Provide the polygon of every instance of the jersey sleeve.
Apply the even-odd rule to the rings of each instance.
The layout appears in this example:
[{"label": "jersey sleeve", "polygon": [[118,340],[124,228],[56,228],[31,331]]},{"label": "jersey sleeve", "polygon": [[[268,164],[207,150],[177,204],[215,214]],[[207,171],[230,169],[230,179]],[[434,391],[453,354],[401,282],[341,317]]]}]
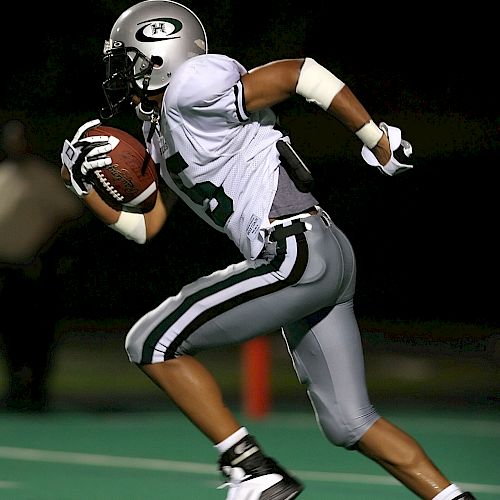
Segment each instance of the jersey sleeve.
[{"label": "jersey sleeve", "polygon": [[215,132],[248,120],[249,118],[244,106],[243,88],[240,79],[246,72],[245,68],[235,60],[223,55],[202,55],[188,60],[180,69],[171,83],[169,101],[169,111],[176,112],[179,121],[186,119],[193,125],[203,122],[203,127],[208,127]]}]

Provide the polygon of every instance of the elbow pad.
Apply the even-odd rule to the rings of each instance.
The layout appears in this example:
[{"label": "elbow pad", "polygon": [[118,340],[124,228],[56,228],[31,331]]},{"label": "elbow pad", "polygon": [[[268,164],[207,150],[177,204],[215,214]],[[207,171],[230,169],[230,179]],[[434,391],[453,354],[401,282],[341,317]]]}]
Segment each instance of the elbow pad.
[{"label": "elbow pad", "polygon": [[296,93],[304,97],[308,102],[312,102],[320,106],[323,110],[327,110],[336,94],[343,88],[345,84],[328,70],[319,64],[313,58],[306,58],[301,69],[296,88]]},{"label": "elbow pad", "polygon": [[144,244],[146,241],[146,225],[144,215],[139,213],[126,212],[122,211],[116,223],[110,225],[110,227],[124,236],[128,239],[132,240],[140,244]]}]

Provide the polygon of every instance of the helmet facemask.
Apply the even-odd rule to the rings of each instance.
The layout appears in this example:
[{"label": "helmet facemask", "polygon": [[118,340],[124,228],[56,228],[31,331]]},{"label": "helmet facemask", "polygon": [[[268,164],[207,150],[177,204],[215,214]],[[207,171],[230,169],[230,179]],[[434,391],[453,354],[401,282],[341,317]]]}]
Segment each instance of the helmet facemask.
[{"label": "helmet facemask", "polygon": [[133,93],[142,99],[146,98],[149,81],[154,66],[153,62],[137,49],[133,47],[126,47],[122,42],[114,41],[105,41],[103,61],[105,65],[105,72],[106,78],[102,85],[107,105],[101,112],[102,118],[109,118],[117,114],[124,105],[130,104],[130,98]]}]

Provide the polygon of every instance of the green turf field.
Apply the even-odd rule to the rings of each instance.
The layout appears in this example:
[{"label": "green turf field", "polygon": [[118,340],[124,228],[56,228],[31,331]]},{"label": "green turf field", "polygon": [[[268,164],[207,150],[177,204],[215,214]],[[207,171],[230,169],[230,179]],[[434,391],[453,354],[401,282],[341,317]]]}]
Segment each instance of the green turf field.
[{"label": "green turf field", "polygon": [[[224,491],[217,488],[221,481],[215,466],[216,455],[210,444],[178,413],[63,413],[40,416],[0,415],[0,498],[8,500],[187,500],[200,499],[213,500],[225,498]],[[242,418],[247,427],[257,434],[263,447],[299,476],[307,486],[301,498],[312,500],[334,499],[399,500],[414,498],[407,490],[385,474],[378,466],[356,453],[330,446],[322,437],[310,413],[274,413],[264,420],[252,421]],[[496,416],[486,412],[396,412],[386,414],[391,420],[407,429],[424,445],[439,466],[457,483],[476,492],[478,499],[500,499],[500,424]]]}]

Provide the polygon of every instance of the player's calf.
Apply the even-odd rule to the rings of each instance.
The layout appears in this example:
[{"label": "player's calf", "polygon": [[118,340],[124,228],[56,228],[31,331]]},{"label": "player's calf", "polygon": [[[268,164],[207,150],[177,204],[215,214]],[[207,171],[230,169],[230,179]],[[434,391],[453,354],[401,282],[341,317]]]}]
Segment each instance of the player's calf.
[{"label": "player's calf", "polygon": [[226,483],[220,486],[229,488],[226,500],[290,500],[296,498],[304,489],[303,485],[272,459],[264,455],[253,437],[248,435],[220,456],[219,467],[226,479]]}]

